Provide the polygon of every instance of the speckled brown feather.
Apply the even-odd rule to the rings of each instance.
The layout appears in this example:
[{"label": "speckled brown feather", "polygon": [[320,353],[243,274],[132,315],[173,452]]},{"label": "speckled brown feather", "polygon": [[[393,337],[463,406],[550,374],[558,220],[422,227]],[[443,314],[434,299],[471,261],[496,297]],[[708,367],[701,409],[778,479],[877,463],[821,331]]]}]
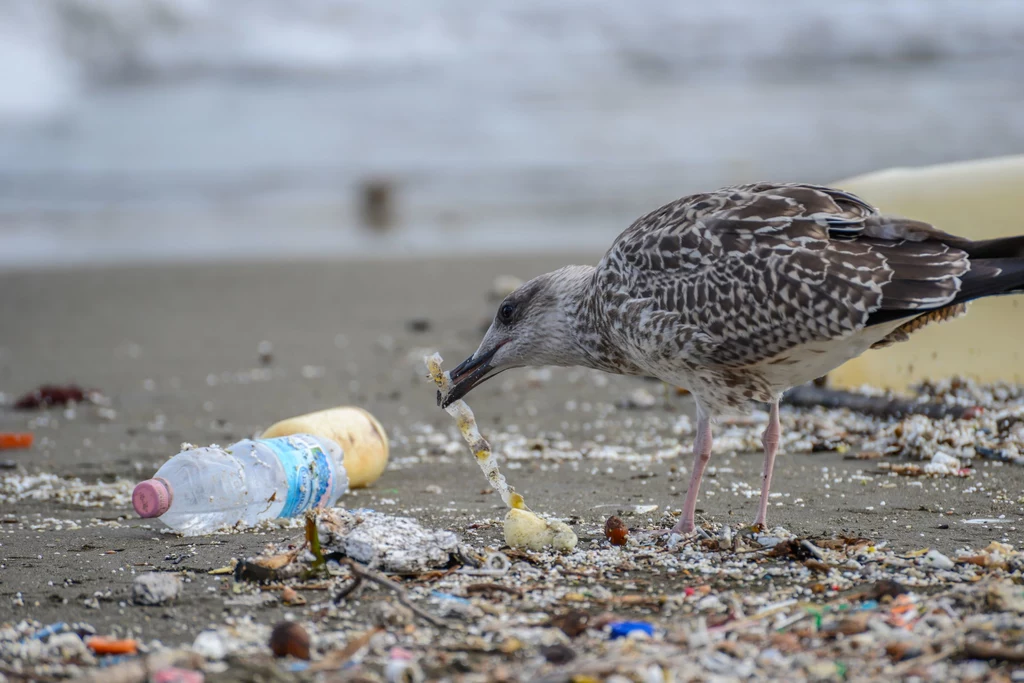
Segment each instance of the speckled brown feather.
[{"label": "speckled brown feather", "polygon": [[769,400],[783,388],[757,378],[762,364],[799,364],[793,354],[817,343],[840,343],[865,329],[871,314],[883,308],[922,312],[952,302],[959,289],[960,277],[971,268],[966,253],[939,240],[950,236],[924,223],[885,216],[856,196],[834,189],[810,185],[757,183],[685,197],[640,218],[618,238],[597,268],[594,280],[609,335],[633,363],[658,376],[683,375],[692,380],[687,387],[699,394],[701,386],[726,384],[734,387],[707,402],[730,405],[752,399]]}]

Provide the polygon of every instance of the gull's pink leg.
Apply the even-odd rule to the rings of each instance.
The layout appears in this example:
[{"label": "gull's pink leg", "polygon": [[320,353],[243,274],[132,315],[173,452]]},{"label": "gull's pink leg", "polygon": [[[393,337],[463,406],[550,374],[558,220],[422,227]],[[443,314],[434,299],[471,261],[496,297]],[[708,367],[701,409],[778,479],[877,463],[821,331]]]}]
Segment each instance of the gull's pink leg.
[{"label": "gull's pink leg", "polygon": [[769,499],[769,493],[775,458],[779,446],[781,430],[779,416],[779,398],[771,403],[769,421],[762,437],[762,442],[765,454],[763,468],[761,494],[757,516],[754,522],[755,526],[765,526]]},{"label": "gull's pink leg", "polygon": [[690,482],[685,499],[681,518],[671,531],[677,534],[687,534],[693,532],[695,528],[695,511],[699,489],[703,474],[710,457],[712,448],[712,437],[709,417],[698,407],[698,418],[694,443],[694,459]]}]

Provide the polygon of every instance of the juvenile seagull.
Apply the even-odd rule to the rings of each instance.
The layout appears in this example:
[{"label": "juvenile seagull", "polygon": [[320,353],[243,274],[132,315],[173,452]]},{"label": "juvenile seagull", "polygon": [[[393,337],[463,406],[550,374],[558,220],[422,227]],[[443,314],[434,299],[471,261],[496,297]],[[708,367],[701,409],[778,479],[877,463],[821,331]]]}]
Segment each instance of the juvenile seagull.
[{"label": "juvenile seagull", "polygon": [[693,532],[698,491],[712,448],[711,422],[717,417],[745,412],[753,401],[770,404],[770,418],[762,438],[764,453],[760,503],[754,524],[765,525],[773,466],[780,438],[779,399],[786,390],[818,378],[870,348],[892,344],[928,323],[962,315],[971,299],[1024,291],[1024,236],[974,241],[945,233],[924,222],[883,215],[856,195],[815,185],[756,183],[684,197],[638,219],[618,237],[597,266],[568,266],[528,281],[505,298],[476,352],[451,372],[454,387],[445,402],[457,400],[485,380],[505,370],[525,366],[583,366],[616,374],[648,376],[688,389],[696,401],[697,415],[693,467],[681,517],[672,532]]}]

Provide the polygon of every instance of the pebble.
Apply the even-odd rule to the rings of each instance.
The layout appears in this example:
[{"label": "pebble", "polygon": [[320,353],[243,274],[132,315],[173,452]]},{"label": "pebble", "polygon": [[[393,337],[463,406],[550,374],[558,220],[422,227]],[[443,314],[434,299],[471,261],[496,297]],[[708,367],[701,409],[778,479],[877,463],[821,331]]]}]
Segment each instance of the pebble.
[{"label": "pebble", "polygon": [[289,621],[285,621],[277,624],[272,630],[269,641],[269,646],[275,657],[291,656],[303,660],[310,660],[310,637],[307,631],[299,624]]},{"label": "pebble", "polygon": [[181,588],[181,582],[178,575],[164,572],[149,572],[137,576],[133,582],[132,589],[132,601],[138,605],[156,606],[170,602],[177,598]]}]

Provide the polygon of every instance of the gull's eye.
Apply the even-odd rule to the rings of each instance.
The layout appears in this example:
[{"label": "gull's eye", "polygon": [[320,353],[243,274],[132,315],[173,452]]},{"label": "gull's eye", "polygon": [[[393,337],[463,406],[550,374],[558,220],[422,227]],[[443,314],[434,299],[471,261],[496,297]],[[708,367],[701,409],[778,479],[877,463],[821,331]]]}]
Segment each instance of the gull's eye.
[{"label": "gull's eye", "polygon": [[511,303],[504,303],[499,310],[499,317],[502,322],[509,325],[512,321],[512,318],[515,311],[515,306]]}]

